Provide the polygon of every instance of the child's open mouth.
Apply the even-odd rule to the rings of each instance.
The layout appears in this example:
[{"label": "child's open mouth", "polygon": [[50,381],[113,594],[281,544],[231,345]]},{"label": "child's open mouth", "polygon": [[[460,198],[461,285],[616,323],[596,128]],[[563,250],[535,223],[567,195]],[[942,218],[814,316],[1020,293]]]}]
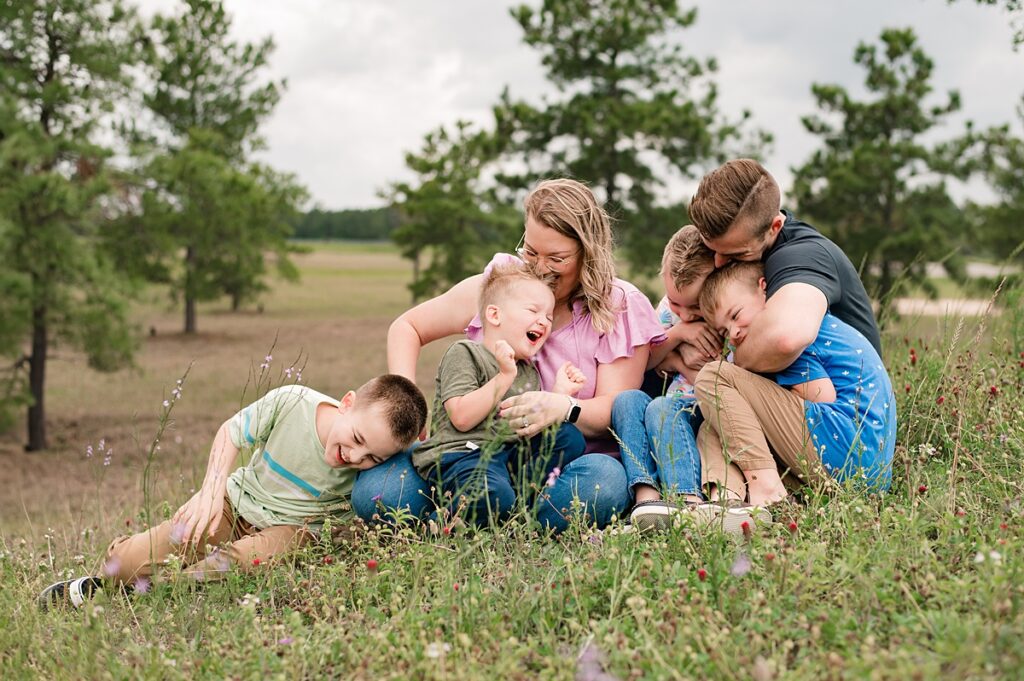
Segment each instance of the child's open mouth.
[{"label": "child's open mouth", "polygon": [[535,343],[544,336],[542,335],[544,333],[532,330],[526,333],[527,338],[531,343]]}]

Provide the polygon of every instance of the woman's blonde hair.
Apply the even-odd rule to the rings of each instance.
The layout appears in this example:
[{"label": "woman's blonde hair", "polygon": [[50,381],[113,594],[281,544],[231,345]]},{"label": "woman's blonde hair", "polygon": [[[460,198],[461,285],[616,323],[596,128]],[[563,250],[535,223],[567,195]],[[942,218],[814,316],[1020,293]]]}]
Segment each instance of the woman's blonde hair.
[{"label": "woman's blonde hair", "polygon": [[580,299],[591,316],[593,326],[599,333],[607,333],[613,328],[617,311],[610,306],[610,294],[615,273],[612,236],[609,216],[599,204],[591,190],[581,182],[569,179],[552,179],[540,182],[526,197],[524,204],[526,214],[545,226],[578,242],[582,250],[582,264],[579,287],[573,293],[569,302]]}]

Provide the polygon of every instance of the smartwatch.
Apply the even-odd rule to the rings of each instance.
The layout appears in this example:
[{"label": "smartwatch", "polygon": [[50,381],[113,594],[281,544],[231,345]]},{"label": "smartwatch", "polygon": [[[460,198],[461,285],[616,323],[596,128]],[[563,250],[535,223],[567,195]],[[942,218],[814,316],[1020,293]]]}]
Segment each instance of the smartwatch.
[{"label": "smartwatch", "polygon": [[570,402],[570,407],[564,419],[564,422],[575,424],[579,419],[581,412],[581,408],[578,401],[573,396],[567,396]]}]

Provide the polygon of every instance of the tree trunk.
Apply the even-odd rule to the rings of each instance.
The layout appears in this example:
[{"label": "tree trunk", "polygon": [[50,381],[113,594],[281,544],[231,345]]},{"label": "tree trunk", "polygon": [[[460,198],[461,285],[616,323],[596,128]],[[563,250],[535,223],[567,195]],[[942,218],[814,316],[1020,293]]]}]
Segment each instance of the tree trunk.
[{"label": "tree trunk", "polygon": [[[420,252],[417,250],[412,259],[413,269],[413,282],[418,282],[420,275]],[[413,305],[418,304],[418,297],[415,289],[414,288],[411,296]]]},{"label": "tree trunk", "polygon": [[45,370],[48,342],[45,306],[38,306],[33,309],[33,323],[32,344],[30,362],[30,388],[34,403],[28,408],[28,442],[26,446],[26,451],[38,451],[46,449],[45,412],[44,398],[45,380]]},{"label": "tree trunk", "polygon": [[238,312],[241,307],[241,297],[240,293],[236,292],[231,292],[231,308],[232,312]]},{"label": "tree trunk", "polygon": [[184,334],[192,334],[196,333],[196,305],[194,289],[194,265],[196,257],[194,247],[188,246],[186,250],[185,263],[184,312]]}]

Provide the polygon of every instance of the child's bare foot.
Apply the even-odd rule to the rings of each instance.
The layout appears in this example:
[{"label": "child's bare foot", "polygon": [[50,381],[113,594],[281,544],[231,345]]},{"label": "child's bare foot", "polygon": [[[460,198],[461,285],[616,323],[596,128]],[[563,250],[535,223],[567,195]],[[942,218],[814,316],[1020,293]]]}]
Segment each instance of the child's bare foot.
[{"label": "child's bare foot", "polygon": [[567,361],[558,369],[554,385],[551,392],[574,396],[580,391],[586,382],[586,378],[582,371]]},{"label": "child's bare foot", "polygon": [[747,484],[748,502],[755,506],[766,506],[783,500],[789,495],[776,469],[764,469],[766,470],[747,471]]}]

